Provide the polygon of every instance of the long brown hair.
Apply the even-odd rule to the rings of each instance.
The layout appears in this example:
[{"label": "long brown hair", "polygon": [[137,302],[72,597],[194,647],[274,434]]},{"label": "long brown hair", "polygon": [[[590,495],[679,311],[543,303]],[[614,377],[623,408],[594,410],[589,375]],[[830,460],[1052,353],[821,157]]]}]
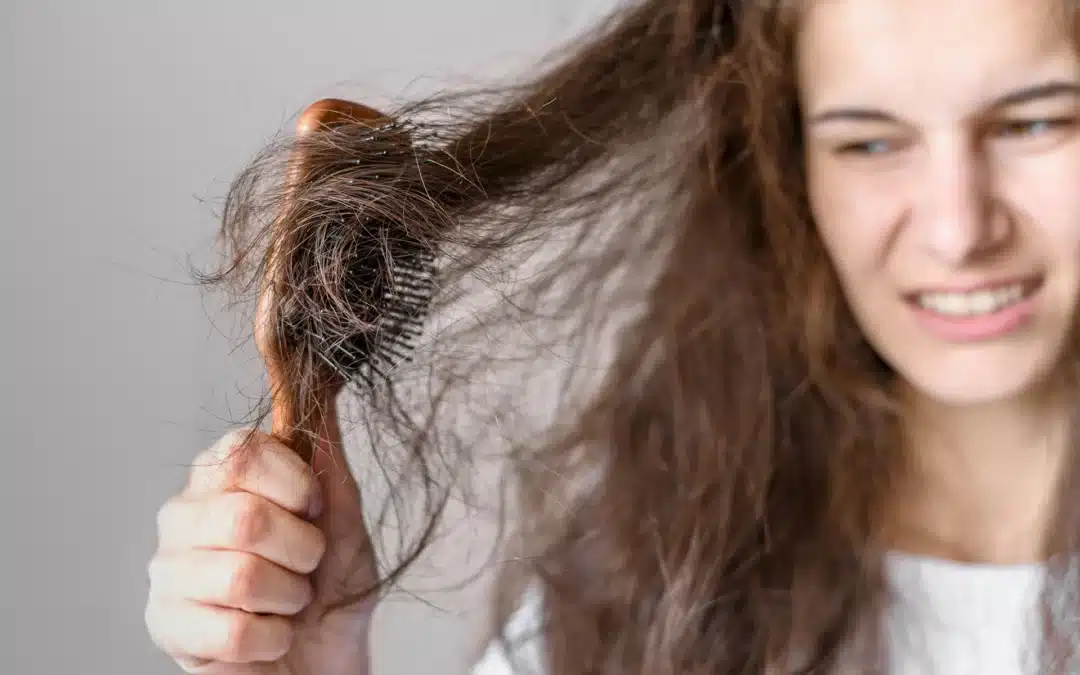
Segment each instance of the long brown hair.
[{"label": "long brown hair", "polygon": [[[286,292],[274,298],[276,315],[305,328],[292,344],[291,379],[311,397],[325,377],[345,375],[357,384],[372,455],[397,472],[388,502],[407,510],[401,491],[418,486],[424,498],[418,538],[399,550],[401,564],[387,568],[388,583],[428,544],[439,515],[483,439],[501,444],[513,468],[516,562],[500,569],[495,616],[501,626],[515,609],[524,582],[542,587],[545,657],[552,675],[836,672],[849,666],[867,674],[882,669],[881,616],[889,601],[879,531],[884,499],[903,464],[898,440],[899,412],[890,395],[891,373],[863,338],[847,307],[815,229],[804,191],[801,127],[793,69],[797,10],[784,0],[646,0],[623,8],[527,83],[486,91],[440,94],[390,111],[415,141],[407,151],[391,136],[351,128],[274,143],[233,184],[224,213],[225,268],[211,279],[251,290],[279,233],[288,232]],[[375,377],[355,378],[337,348],[371,331],[378,318],[350,280],[351,265],[372,248],[371,218],[384,222],[377,244],[389,251],[398,235],[427,243],[440,265],[431,329],[417,343],[413,359]],[[520,404],[526,380],[504,374],[565,363],[555,390],[560,406],[538,421]],[[1074,594],[1062,609],[1065,566],[1053,564],[1046,624],[1058,631],[1047,664],[1064,669],[1071,632],[1066,616],[1080,609]],[[1054,539],[1062,552],[1076,551],[1080,514],[1062,508]],[[314,168],[284,195],[288,159],[299,143]],[[1074,469],[1061,504],[1080,503]],[[479,308],[468,299],[485,295],[496,300]]]}]

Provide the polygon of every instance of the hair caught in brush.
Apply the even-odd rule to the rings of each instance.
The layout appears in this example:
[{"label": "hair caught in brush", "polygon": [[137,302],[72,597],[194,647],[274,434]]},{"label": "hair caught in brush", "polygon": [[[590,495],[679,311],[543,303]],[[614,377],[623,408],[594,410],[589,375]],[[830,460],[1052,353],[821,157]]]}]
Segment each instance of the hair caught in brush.
[{"label": "hair caught in brush", "polygon": [[[521,556],[500,570],[495,621],[502,626],[529,581],[543,584],[548,664],[552,675],[832,672],[858,662],[857,672],[875,672],[882,663],[876,628],[887,594],[874,533],[883,494],[899,459],[887,375],[854,324],[812,225],[803,185],[794,63],[794,11],[786,1],[651,0],[624,8],[530,82],[493,91],[444,94],[384,111],[402,125],[394,131],[348,126],[275,144],[259,155],[232,187],[224,216],[225,268],[210,280],[254,292],[273,250],[282,269],[270,314],[286,328],[290,380],[309,404],[332,382],[350,382],[360,394],[371,453],[399,476],[386,501],[401,509],[418,487],[422,497],[417,532],[385,574],[389,584],[428,546],[443,508],[483,446],[509,457],[516,494],[514,543]],[[556,370],[556,402],[545,421],[531,414],[527,372],[547,382]],[[299,150],[312,169],[292,184],[286,180],[290,156]],[[1070,512],[1058,519],[1062,538],[1075,542],[1080,517]],[[388,315],[387,288],[415,294]],[[382,356],[362,369],[357,354]],[[1063,578],[1047,594],[1060,599]]]}]

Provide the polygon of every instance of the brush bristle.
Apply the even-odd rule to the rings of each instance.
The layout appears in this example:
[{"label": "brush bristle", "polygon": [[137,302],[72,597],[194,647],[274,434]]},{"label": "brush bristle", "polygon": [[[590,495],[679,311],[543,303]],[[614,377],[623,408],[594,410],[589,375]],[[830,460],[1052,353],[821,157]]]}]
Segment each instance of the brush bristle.
[{"label": "brush bristle", "polygon": [[393,267],[378,291],[379,319],[368,334],[358,335],[343,344],[336,351],[335,358],[341,371],[354,379],[371,386],[376,380],[388,377],[394,368],[411,360],[417,343],[423,332],[435,286],[435,261],[432,255],[421,252],[395,254]]},{"label": "brush bristle", "polygon": [[[422,332],[436,288],[436,259],[430,239],[419,234],[414,218],[423,218],[424,206],[430,198],[423,192],[423,182],[413,176],[415,157],[404,126],[390,123],[374,129],[359,125],[340,125],[316,132],[298,142],[297,155],[306,158],[297,171],[297,182],[281,218],[283,235],[275,242],[284,262],[278,308],[285,354],[305,353],[319,361],[338,380],[371,387],[390,376],[397,366],[408,361]],[[383,204],[396,200],[399,207],[389,212]],[[408,203],[407,197],[417,204],[413,209],[399,206]]]}]

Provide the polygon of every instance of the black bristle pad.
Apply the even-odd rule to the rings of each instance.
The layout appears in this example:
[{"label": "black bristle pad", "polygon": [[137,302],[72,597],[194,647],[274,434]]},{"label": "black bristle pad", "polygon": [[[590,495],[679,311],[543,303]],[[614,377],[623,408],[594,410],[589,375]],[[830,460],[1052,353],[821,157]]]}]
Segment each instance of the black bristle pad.
[{"label": "black bristle pad", "polygon": [[387,378],[395,367],[410,360],[416,341],[421,335],[435,288],[435,261],[431,255],[418,250],[393,252],[393,262],[388,265],[376,275],[361,272],[361,276],[377,279],[377,283],[370,289],[376,317],[371,330],[357,335],[340,345],[334,358],[341,370],[369,384],[376,378]]},{"label": "black bristle pad", "polygon": [[[366,157],[328,158],[318,153],[304,175],[314,197],[294,202],[293,220],[306,223],[304,230],[318,234],[302,235],[283,246],[289,253],[290,278],[300,280],[301,287],[285,287],[292,296],[282,307],[285,336],[295,349],[301,349],[321,360],[340,377],[368,387],[390,376],[398,365],[409,360],[423,329],[436,288],[436,261],[430,243],[413,234],[407,223],[366,208],[362,199],[342,200],[338,205],[323,185],[334,185],[343,179],[371,185],[373,203],[398,190],[405,200],[412,194],[409,173],[414,165],[413,151],[400,124],[391,124],[374,129],[348,125],[324,132],[341,135],[340,146],[358,148]],[[325,150],[326,144],[321,142],[315,148]],[[311,270],[323,270],[314,276]]]}]

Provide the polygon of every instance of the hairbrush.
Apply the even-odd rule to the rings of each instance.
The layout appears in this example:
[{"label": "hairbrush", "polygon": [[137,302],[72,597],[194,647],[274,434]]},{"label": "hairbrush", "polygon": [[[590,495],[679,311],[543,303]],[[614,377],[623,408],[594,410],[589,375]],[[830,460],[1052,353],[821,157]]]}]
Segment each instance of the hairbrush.
[{"label": "hairbrush", "polygon": [[[311,460],[310,439],[300,429],[310,431],[322,412],[311,407],[328,406],[345,385],[351,382],[371,387],[388,377],[395,367],[410,359],[434,293],[434,256],[429,245],[412,234],[407,224],[408,213],[390,213],[376,206],[381,198],[397,196],[408,179],[404,172],[416,170],[411,139],[403,124],[365,105],[338,99],[322,99],[307,107],[296,124],[297,144],[290,157],[282,213],[272,233],[256,320],[256,341],[266,365],[271,391],[272,433],[306,459]],[[314,312],[294,310],[308,301],[295,287],[297,278],[310,277],[317,261],[295,257],[308,235],[294,226],[301,219],[305,224],[303,229],[334,233],[332,244],[350,251],[337,270],[335,298],[348,304],[351,322],[347,331],[334,323],[334,306]],[[320,365],[317,396],[301,391],[307,384],[298,381],[289,361],[297,344],[320,344],[316,360]],[[357,208],[357,199],[337,199],[332,187],[353,174],[370,194],[371,209]],[[296,203],[296,186],[317,184],[328,175],[337,180],[325,193],[304,192],[304,204]],[[337,134],[328,138],[313,138],[315,134]],[[270,303],[275,296],[286,302]]]}]

